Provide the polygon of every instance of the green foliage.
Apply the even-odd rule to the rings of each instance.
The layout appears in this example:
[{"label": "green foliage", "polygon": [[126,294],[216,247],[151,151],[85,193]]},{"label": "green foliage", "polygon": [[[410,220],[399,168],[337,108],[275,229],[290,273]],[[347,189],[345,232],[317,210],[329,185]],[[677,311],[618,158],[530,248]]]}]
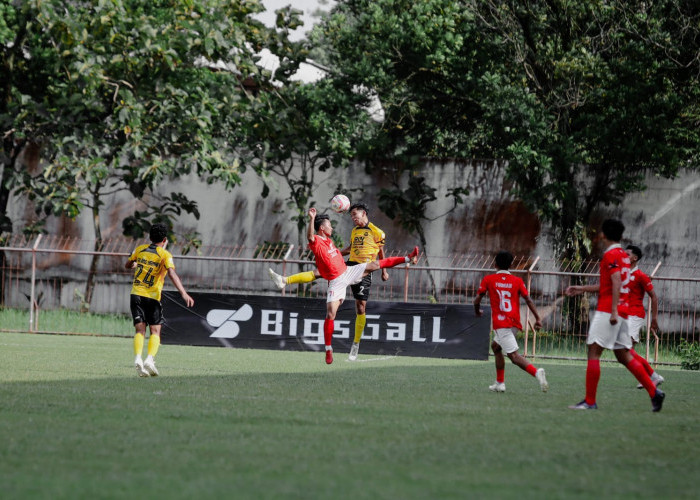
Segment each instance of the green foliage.
[{"label": "green foliage", "polygon": [[[80,3],[51,0],[39,2],[20,2],[0,27],[0,37],[13,41],[2,45],[2,67],[6,83],[0,118],[6,148],[21,147],[25,138],[39,144],[46,167],[39,176],[32,177],[5,161],[5,173],[35,204],[39,214],[76,216],[86,207],[98,215],[104,197],[121,190],[139,198],[155,189],[162,180],[194,172],[209,182],[222,182],[228,189],[238,185],[247,154],[238,148],[242,131],[236,126],[249,109],[251,96],[242,83],[244,77],[259,78],[255,53],[266,43],[271,33],[250,16],[264,9],[258,1],[202,1],[144,2],[137,0]],[[165,211],[179,200],[172,199],[163,207]],[[186,202],[180,209],[192,213]]]},{"label": "green foliage", "polygon": [[514,182],[515,193],[555,231],[554,240],[563,256],[573,260],[588,257],[587,231],[594,209],[620,203],[627,193],[642,190],[646,172],[672,178],[681,167],[693,166],[700,150],[699,112],[700,80],[700,6],[683,0],[664,0],[654,3],[614,1],[538,2],[363,0],[338,2],[315,36],[326,47],[332,72],[378,93],[386,116],[370,147],[363,151],[370,159],[391,157],[500,158],[508,160],[508,178]]},{"label": "green foliage", "polygon": [[[319,174],[327,172],[331,169],[346,167],[362,145],[373,125],[362,107],[367,104],[366,96],[353,92],[349,82],[329,79],[324,79],[312,84],[303,84],[289,80],[286,69],[280,78],[280,69],[274,75],[275,79],[281,78],[282,86],[260,94],[251,114],[252,126],[246,127],[249,133],[247,139],[249,148],[257,159],[256,170],[265,183],[262,196],[266,197],[271,190],[277,191],[278,182],[284,183],[289,193],[286,201],[297,227],[299,246],[303,243],[308,208],[316,203],[313,192],[319,183]],[[297,44],[292,44],[288,58],[306,56],[306,51]],[[296,65],[289,61],[282,68]]]},{"label": "green foliage", "polygon": [[681,359],[681,368],[684,370],[700,370],[700,343],[696,342],[690,342],[686,339],[684,339],[677,345],[677,351]]}]

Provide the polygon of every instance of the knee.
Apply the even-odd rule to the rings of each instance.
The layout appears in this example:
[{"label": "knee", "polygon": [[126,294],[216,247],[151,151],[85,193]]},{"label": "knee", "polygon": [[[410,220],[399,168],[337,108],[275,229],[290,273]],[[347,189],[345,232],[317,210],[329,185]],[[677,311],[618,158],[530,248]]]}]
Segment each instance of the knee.
[{"label": "knee", "polygon": [[360,315],[364,315],[366,311],[366,305],[364,302],[358,301],[356,304],[356,314]]},{"label": "knee", "polygon": [[491,347],[494,354],[498,354],[502,353],[502,348],[498,343],[494,342],[492,342]]}]

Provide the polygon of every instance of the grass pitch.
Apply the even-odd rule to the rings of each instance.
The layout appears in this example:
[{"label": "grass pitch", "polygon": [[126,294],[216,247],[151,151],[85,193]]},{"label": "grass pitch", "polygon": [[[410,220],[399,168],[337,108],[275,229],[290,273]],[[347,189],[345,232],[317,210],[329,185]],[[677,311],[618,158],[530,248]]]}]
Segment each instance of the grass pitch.
[{"label": "grass pitch", "polygon": [[140,379],[133,368],[131,339],[1,333],[0,338],[0,478],[4,498],[353,498],[392,499],[403,498],[697,498],[695,472],[700,465],[700,373],[663,369],[667,401],[661,414],[651,413],[649,399],[626,370],[613,364],[603,364],[597,411],[576,412],[565,408],[584,396],[584,365],[535,362],[547,370],[551,391],[542,394],[536,380],[509,363],[506,368],[506,394],[489,393],[487,386],[494,380],[494,363],[401,357],[362,356],[357,363],[346,362],[346,354],[336,353],[336,363],[326,367],[322,354],[162,345],[157,361],[161,377]]}]

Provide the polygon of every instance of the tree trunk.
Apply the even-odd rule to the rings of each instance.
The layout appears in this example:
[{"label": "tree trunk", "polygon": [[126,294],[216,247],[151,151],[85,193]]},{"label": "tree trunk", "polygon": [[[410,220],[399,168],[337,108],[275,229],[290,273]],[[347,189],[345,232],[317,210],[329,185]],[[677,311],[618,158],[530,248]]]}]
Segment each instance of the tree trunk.
[{"label": "tree trunk", "polygon": [[418,223],[417,228],[422,248],[424,257],[426,262],[427,272],[431,285],[431,295],[434,299],[436,303],[439,302],[437,294],[437,287],[435,282],[434,277],[430,269],[430,263],[427,251],[427,242],[422,224]]},{"label": "tree trunk", "polygon": [[[86,285],[83,303],[81,305],[81,312],[86,312],[89,310],[93,295],[95,283],[95,278],[98,270],[99,254],[95,253],[92,257]],[[101,252],[103,245],[103,241],[101,231],[99,211],[100,203],[99,186],[93,191],[93,204],[92,211],[95,234],[94,252]]]}]

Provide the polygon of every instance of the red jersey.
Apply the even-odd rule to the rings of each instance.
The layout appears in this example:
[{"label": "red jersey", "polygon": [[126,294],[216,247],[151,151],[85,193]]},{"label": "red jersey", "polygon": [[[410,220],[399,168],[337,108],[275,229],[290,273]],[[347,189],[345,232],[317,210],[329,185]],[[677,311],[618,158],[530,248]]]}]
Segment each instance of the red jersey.
[{"label": "red jersey", "polygon": [[314,241],[308,245],[310,250],[314,253],[316,265],[321,276],[329,281],[341,275],[347,268],[344,260],[340,252],[334,244],[331,238],[324,238],[314,234]]},{"label": "red jersey", "polygon": [[620,300],[617,309],[619,316],[623,318],[627,318],[627,304],[629,292],[630,268],[630,260],[628,255],[622,248],[620,244],[613,244],[606,250],[600,263],[600,284],[598,301],[596,310],[608,313],[612,313],[612,275],[619,272],[621,280]]},{"label": "red jersey", "polygon": [[631,273],[629,285],[628,308],[627,312],[631,316],[643,318],[645,317],[645,311],[643,303],[645,293],[651,292],[654,288],[650,277],[636,267],[630,271]]},{"label": "red jersey", "polygon": [[507,271],[499,271],[497,273],[485,276],[481,282],[477,294],[482,294],[488,292],[492,314],[492,326],[494,330],[504,328],[510,328],[515,327],[522,331],[520,315],[520,296],[527,297],[528,293],[524,283],[522,279],[512,275]]}]

